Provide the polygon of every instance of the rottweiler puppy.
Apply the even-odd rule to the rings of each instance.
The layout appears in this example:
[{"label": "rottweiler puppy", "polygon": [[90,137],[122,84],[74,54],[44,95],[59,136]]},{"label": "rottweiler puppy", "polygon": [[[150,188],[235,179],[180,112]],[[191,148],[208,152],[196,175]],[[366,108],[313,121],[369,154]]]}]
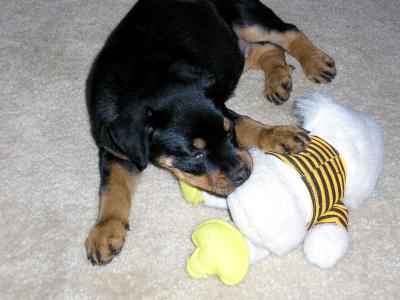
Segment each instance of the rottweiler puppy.
[{"label": "rottweiler puppy", "polygon": [[258,147],[264,150],[285,153],[301,151],[309,142],[308,133],[298,126],[269,126],[229,110],[224,104],[231,96],[243,71],[249,69],[261,69],[266,73],[265,96],[272,102],[279,105],[288,99],[292,88],[291,74],[293,69],[285,62],[285,52],[295,57],[299,62],[308,78],[318,83],[328,83],[334,78],[336,71],[333,59],[315,47],[296,26],[284,22],[258,0],[139,0],[111,34],[94,63],[87,82],[87,101],[93,136],[99,150],[101,183],[100,190],[100,205],[98,217],[86,241],[88,259],[94,264],[106,264],[121,252],[129,228],[128,221],[131,200],[141,172],[150,162],[172,172],[178,179],[213,193],[227,195],[248,178],[252,167],[252,161],[245,148]]}]

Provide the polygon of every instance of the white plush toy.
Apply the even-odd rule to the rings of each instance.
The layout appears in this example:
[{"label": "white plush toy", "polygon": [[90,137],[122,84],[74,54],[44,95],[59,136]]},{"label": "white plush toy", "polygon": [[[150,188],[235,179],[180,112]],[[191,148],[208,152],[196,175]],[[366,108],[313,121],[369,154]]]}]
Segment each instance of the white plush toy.
[{"label": "white plush toy", "polygon": [[[286,156],[263,152],[257,149],[251,149],[250,153],[253,160],[253,171],[249,179],[225,199],[200,192],[200,198],[204,199],[204,205],[221,208],[228,208],[235,224],[244,236],[250,254],[249,261],[253,263],[271,254],[282,256],[302,244],[306,258],[312,263],[322,268],[331,268],[345,255],[349,245],[349,234],[347,230],[348,213],[347,208],[351,211],[356,210],[364,200],[374,194],[376,183],[382,168],[383,156],[383,140],[377,124],[368,116],[338,103],[326,95],[315,93],[296,102],[294,114],[302,120],[302,127],[311,132],[312,142],[302,154]],[[196,277],[196,271],[190,266],[192,257],[188,261],[188,269],[192,276]],[[184,194],[188,200],[187,190],[183,189]],[[213,258],[213,263],[217,262],[219,258]]]}]

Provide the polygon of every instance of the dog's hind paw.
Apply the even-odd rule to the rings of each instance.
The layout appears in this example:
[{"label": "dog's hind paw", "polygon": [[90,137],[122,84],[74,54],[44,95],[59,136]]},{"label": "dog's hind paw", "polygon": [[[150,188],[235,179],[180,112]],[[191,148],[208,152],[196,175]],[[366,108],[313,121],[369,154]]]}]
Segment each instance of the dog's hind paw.
[{"label": "dog's hind paw", "polygon": [[269,101],[275,104],[280,105],[287,101],[289,99],[292,88],[292,67],[288,65],[284,66],[278,66],[274,68],[272,72],[268,73],[265,84],[264,95]]},{"label": "dog's hind paw", "polygon": [[329,56],[323,52],[316,48],[314,48],[306,57],[306,58],[300,61],[304,72],[307,78],[312,81],[319,84],[322,83],[328,83],[332,81],[335,77],[337,72],[334,60]]}]

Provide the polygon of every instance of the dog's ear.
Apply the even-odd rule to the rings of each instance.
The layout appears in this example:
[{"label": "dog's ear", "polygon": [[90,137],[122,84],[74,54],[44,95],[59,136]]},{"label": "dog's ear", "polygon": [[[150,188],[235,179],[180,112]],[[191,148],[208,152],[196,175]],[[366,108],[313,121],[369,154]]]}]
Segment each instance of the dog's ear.
[{"label": "dog's ear", "polygon": [[111,149],[117,153],[125,157],[135,164],[137,168],[141,171],[146,168],[149,162],[149,134],[151,129],[147,124],[147,113],[144,112],[140,114],[136,113],[133,115],[122,117],[113,122],[109,128],[108,132],[111,144]]}]

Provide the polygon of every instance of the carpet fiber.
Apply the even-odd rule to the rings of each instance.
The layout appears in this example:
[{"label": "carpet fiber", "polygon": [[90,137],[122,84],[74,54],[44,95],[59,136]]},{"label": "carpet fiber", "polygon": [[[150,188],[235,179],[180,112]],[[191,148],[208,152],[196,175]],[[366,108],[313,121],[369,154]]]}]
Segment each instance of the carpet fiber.
[{"label": "carpet fiber", "polygon": [[302,94],[315,90],[331,93],[342,102],[372,115],[380,125],[385,139],[386,156],[378,196],[366,202],[350,219],[351,244],[348,254],[336,268],[324,271],[307,263],[300,249],[284,257],[270,257],[252,267],[244,281],[237,287],[227,287],[215,278],[199,281],[190,279],[185,272],[185,260],[193,249],[190,239],[191,230],[202,221],[212,218],[230,219],[226,212],[202,207],[193,209],[182,200],[176,180],[165,171],[152,167],[146,168],[133,202],[130,219],[131,227],[123,253],[106,267],[94,267],[86,260],[84,240],[95,220],[98,208],[97,192],[99,181],[97,166],[97,150],[90,135],[84,95],[85,79],[92,62],[107,36],[132,5],[134,1],[82,1],[22,0],[2,2],[0,16],[0,173],[1,187],[0,202],[0,257],[0,299],[273,299],[398,299],[400,274],[399,185],[400,106],[399,102],[400,4],[399,0],[265,1],[283,19],[299,26],[316,45],[335,58],[339,74],[331,85],[320,86],[306,80],[298,64],[289,59],[297,68],[294,73],[294,91],[289,102],[277,108],[262,98],[263,74],[253,71],[245,73],[228,107],[267,123],[282,124],[295,122],[290,113],[293,100]]}]

